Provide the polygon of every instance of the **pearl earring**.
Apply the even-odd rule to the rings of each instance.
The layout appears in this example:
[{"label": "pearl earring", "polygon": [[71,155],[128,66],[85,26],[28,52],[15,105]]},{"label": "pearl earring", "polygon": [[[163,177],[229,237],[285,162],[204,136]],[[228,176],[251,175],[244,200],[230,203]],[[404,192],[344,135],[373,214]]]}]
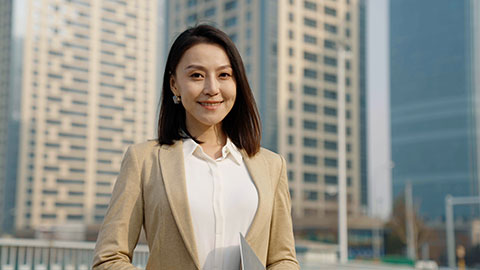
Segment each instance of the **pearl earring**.
[{"label": "pearl earring", "polygon": [[176,104],[180,104],[181,100],[181,97],[179,96],[174,95],[172,98],[175,105]]}]

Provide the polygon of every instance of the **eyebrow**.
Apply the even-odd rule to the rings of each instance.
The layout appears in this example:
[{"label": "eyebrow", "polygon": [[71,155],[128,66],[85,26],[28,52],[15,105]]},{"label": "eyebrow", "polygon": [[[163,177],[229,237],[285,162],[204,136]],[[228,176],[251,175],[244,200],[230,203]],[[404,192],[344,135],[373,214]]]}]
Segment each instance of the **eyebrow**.
[{"label": "eyebrow", "polygon": [[[190,65],[185,68],[185,70],[190,69],[199,69],[203,70],[207,69],[203,66],[199,65],[192,64],[194,65]],[[226,64],[228,65],[223,65],[218,67],[216,70],[221,70],[227,68],[232,68],[230,64]]]}]

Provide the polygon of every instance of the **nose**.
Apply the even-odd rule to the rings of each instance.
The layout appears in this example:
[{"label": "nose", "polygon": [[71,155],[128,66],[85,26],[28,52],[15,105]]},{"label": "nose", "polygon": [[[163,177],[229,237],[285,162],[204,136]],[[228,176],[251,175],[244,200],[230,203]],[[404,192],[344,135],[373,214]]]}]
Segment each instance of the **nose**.
[{"label": "nose", "polygon": [[210,96],[214,96],[218,94],[219,92],[219,83],[215,77],[216,76],[208,76],[205,81],[203,93]]}]

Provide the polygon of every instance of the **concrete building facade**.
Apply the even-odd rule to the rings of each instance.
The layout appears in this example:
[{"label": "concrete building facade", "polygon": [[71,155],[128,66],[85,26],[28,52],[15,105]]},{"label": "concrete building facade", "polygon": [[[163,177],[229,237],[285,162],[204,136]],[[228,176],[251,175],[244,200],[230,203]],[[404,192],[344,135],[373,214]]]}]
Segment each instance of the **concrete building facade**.
[{"label": "concrete building facade", "polygon": [[122,156],[128,145],[154,138],[156,109],[157,55],[157,2],[145,0],[135,1],[110,0],[96,1],[70,0],[59,0],[30,1],[15,1],[13,22],[18,32],[18,45],[12,55],[19,55],[10,66],[10,70],[15,70],[14,65],[21,71],[10,82],[18,87],[9,89],[18,99],[18,103],[9,109],[9,115],[19,115],[19,122],[17,130],[18,143],[8,142],[9,147],[15,147],[19,157],[13,158],[16,176],[10,176],[6,181],[16,191],[8,199],[6,212],[11,213],[6,230],[12,232],[43,230],[56,226],[77,224],[88,225],[101,223],[108,204],[115,177],[118,173]]}]

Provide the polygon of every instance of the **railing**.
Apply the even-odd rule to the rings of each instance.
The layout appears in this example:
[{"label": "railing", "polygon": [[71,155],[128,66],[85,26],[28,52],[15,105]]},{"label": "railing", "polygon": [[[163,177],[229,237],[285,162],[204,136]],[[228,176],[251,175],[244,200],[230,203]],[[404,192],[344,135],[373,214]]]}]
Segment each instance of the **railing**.
[{"label": "railing", "polygon": [[[81,242],[46,240],[22,239],[0,239],[0,270],[86,270],[91,269],[91,265],[93,258],[93,251],[96,244],[92,242]],[[148,255],[148,247],[140,244],[135,250],[133,259],[133,263],[136,267],[143,268],[146,266]]]}]

